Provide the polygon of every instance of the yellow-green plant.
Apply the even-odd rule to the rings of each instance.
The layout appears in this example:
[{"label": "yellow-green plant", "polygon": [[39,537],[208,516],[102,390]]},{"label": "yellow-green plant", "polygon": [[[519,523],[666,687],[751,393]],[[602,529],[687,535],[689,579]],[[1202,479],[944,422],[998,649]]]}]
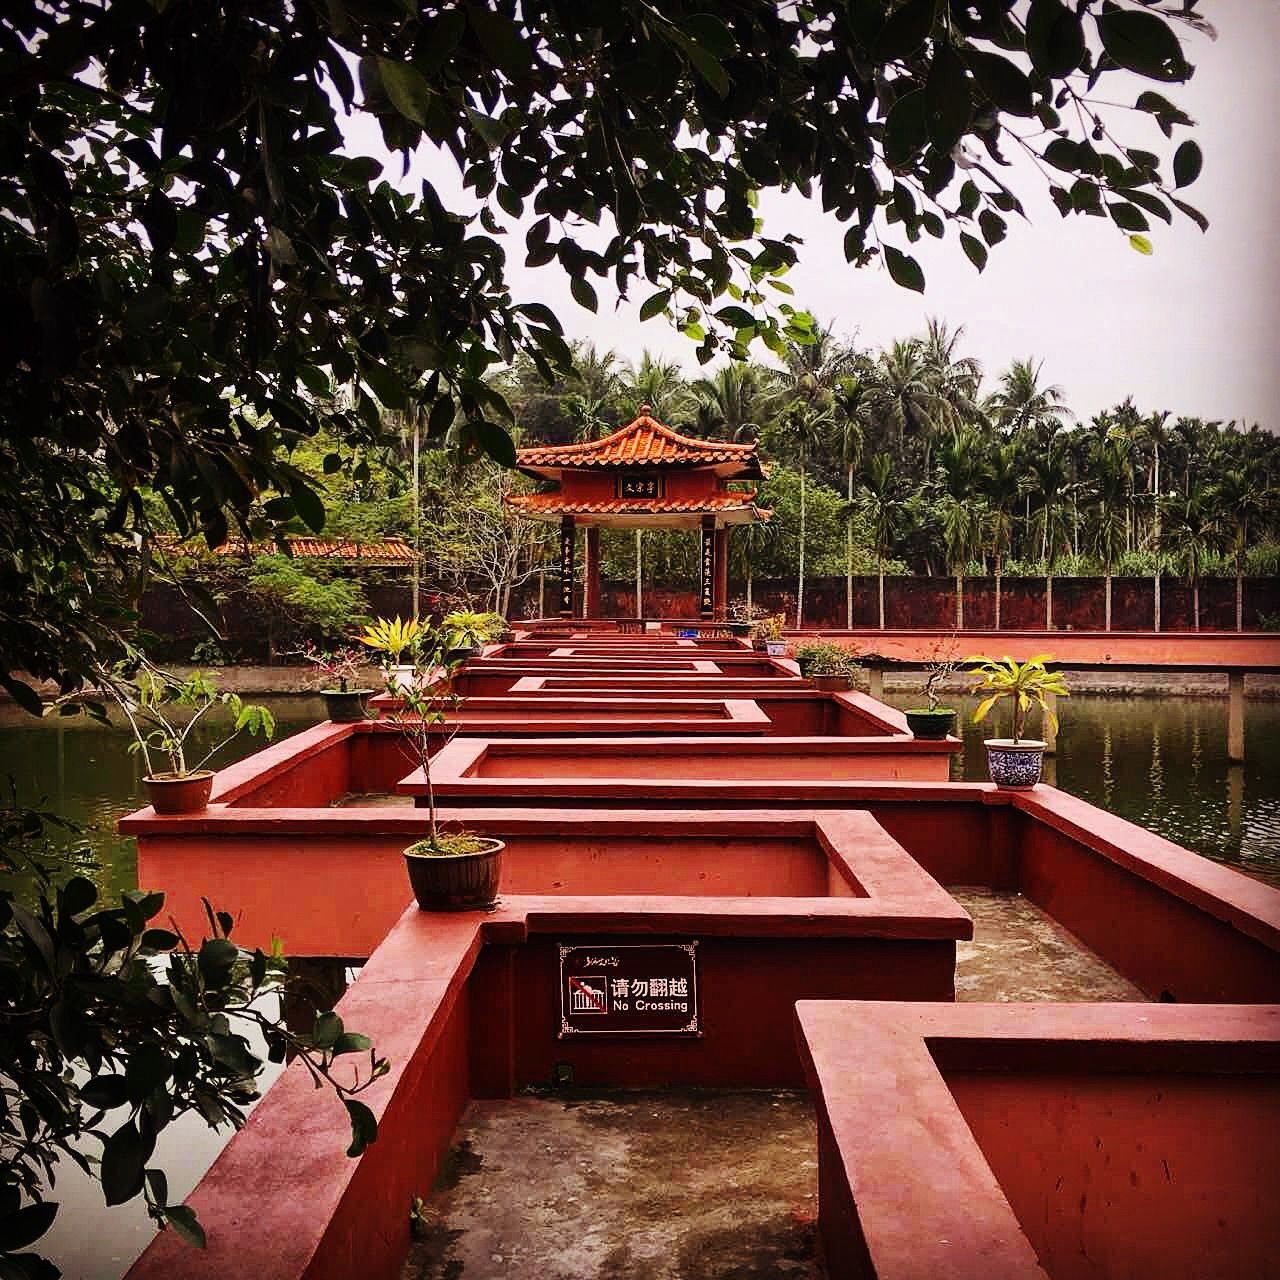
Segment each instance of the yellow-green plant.
[{"label": "yellow-green plant", "polygon": [[1056,731],[1058,720],[1047,699],[1052,695],[1068,696],[1068,688],[1061,672],[1048,670],[1046,664],[1053,659],[1051,655],[1038,655],[1021,664],[1008,657],[999,660],[982,656],[964,659],[965,665],[972,665],[976,683],[973,692],[986,694],[974,712],[973,721],[980,724],[998,702],[1007,699],[1012,703],[1012,739],[1016,744],[1022,738],[1027,712],[1034,706],[1038,707],[1044,721]]},{"label": "yellow-green plant", "polygon": [[363,632],[356,637],[358,642],[378,652],[386,665],[403,665],[406,652],[412,657],[422,637],[423,631],[421,622],[414,617],[404,621],[397,615],[394,619],[378,618],[366,626]]},{"label": "yellow-green plant", "polygon": [[752,633],[754,638],[769,641],[782,640],[785,623],[785,615],[778,613],[761,619],[754,623]]}]

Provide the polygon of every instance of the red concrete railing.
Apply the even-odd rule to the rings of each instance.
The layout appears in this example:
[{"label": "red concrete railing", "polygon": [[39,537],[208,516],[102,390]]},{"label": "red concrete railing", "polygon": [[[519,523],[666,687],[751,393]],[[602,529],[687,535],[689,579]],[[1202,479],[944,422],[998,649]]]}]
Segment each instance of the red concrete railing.
[{"label": "red concrete railing", "polygon": [[819,1239],[830,1280],[904,1280],[938,1276],[978,1276],[990,1280],[1085,1280],[1097,1276],[1156,1276],[1169,1280],[1268,1274],[1280,1249],[1280,1218],[1260,1190],[1280,1180],[1280,1087],[1280,1006],[972,1005],[800,1002],[796,1021],[819,1119]]}]

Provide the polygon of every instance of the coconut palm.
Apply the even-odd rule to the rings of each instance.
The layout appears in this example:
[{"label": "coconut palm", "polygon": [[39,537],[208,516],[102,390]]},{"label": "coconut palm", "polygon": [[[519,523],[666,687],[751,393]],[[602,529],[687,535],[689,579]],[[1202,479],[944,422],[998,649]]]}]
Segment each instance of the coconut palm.
[{"label": "coconut palm", "polygon": [[1104,602],[1105,630],[1111,631],[1112,607],[1112,583],[1114,562],[1123,553],[1126,539],[1129,495],[1132,484],[1132,472],[1128,449],[1123,439],[1105,439],[1093,449],[1091,458],[1092,482],[1089,498],[1088,521],[1088,538],[1091,551],[1102,560],[1104,568]]},{"label": "coconut palm", "polygon": [[1014,505],[1024,490],[1024,467],[1021,448],[1015,440],[994,447],[981,472],[981,488],[987,504],[987,540],[994,559],[995,575],[995,595],[994,626],[997,631],[1001,628],[1001,612],[1003,565],[1012,537]]},{"label": "coconut palm", "polygon": [[1045,602],[1046,608],[1045,629],[1051,631],[1053,627],[1053,572],[1063,545],[1070,545],[1071,521],[1066,502],[1067,496],[1075,496],[1069,449],[1066,441],[1056,438],[1043,453],[1031,455],[1028,459],[1028,487],[1041,504],[1035,516],[1040,540],[1040,557],[1045,567],[1046,587]]},{"label": "coconut palm", "polygon": [[979,495],[982,466],[978,436],[972,429],[953,432],[950,441],[938,450],[938,471],[943,492],[940,504],[941,527],[946,560],[956,580],[956,629],[962,631],[964,624],[964,580],[968,562],[982,553],[985,507]]},{"label": "coconut palm", "polygon": [[1064,393],[1061,387],[1054,385],[1041,386],[1040,379],[1043,361],[1035,362],[1029,359],[1014,361],[1000,377],[1000,387],[987,401],[988,411],[1002,429],[1010,433],[1024,429],[1040,430],[1051,426],[1050,435],[1059,428],[1063,420],[1073,416],[1064,403]]},{"label": "coconut palm", "polygon": [[865,427],[869,410],[868,383],[855,376],[843,379],[836,388],[835,397],[841,459],[846,469],[846,627],[852,630],[854,613],[853,574],[854,548],[854,486],[855,474],[862,460],[865,438]]},{"label": "coconut palm", "polygon": [[978,393],[982,377],[982,366],[975,358],[957,356],[956,351],[964,332],[963,324],[951,332],[946,322],[930,317],[918,348],[924,371],[924,378],[930,389],[930,417],[936,428],[953,431],[966,424],[975,422],[980,416]]},{"label": "coconut palm", "polygon": [[1223,540],[1233,556],[1235,571],[1235,630],[1243,631],[1243,572],[1244,558],[1254,534],[1273,509],[1276,495],[1267,489],[1261,466],[1255,462],[1224,471],[1208,492],[1207,499],[1216,527],[1227,536]]},{"label": "coconut palm", "polygon": [[626,416],[631,419],[639,416],[644,406],[648,405],[652,417],[670,425],[687,425],[697,413],[698,400],[684,378],[679,365],[673,361],[665,361],[645,349],[638,365],[626,367],[621,377],[620,403]]},{"label": "coconut palm", "polygon": [[885,613],[884,568],[885,560],[893,551],[908,522],[907,507],[900,494],[892,456],[888,451],[879,451],[870,458],[864,472],[858,506],[869,528],[877,561],[879,629],[886,627]]},{"label": "coconut palm", "polygon": [[1153,586],[1153,628],[1157,633],[1162,629],[1160,500],[1161,492],[1161,449],[1167,450],[1173,438],[1172,430],[1168,425],[1169,411],[1162,411],[1151,414],[1143,420],[1139,429],[1139,438],[1150,446],[1152,459],[1148,483],[1148,492],[1150,496],[1152,517],[1150,540],[1154,553]]},{"label": "coconut palm", "polygon": [[609,432],[613,428],[604,415],[608,408],[608,402],[579,392],[570,392],[561,397],[560,404],[563,412],[573,425],[573,439],[579,442],[593,440]]},{"label": "coconut palm", "polygon": [[1200,631],[1200,581],[1206,564],[1223,543],[1222,527],[1210,503],[1207,486],[1192,487],[1191,493],[1169,496],[1162,504],[1162,549],[1167,552],[1173,565],[1186,576],[1193,593],[1193,624],[1196,631]]},{"label": "coconut palm", "polygon": [[900,445],[908,434],[923,434],[931,427],[934,396],[919,339],[911,339],[904,341],[894,341],[889,348],[882,352],[871,373],[869,414],[884,438],[895,438]]},{"label": "coconut palm", "polygon": [[738,440],[755,436],[772,411],[777,396],[773,373],[759,366],[741,361],[731,361],[707,377],[699,378],[690,385],[698,401],[697,421],[703,435]]},{"label": "coconut palm", "polygon": [[783,419],[783,430],[797,450],[800,485],[798,581],[795,625],[798,630],[803,624],[804,591],[806,567],[806,497],[808,461],[815,448],[822,442],[824,433],[833,418],[830,409],[817,409],[811,401],[796,399],[788,406]]}]

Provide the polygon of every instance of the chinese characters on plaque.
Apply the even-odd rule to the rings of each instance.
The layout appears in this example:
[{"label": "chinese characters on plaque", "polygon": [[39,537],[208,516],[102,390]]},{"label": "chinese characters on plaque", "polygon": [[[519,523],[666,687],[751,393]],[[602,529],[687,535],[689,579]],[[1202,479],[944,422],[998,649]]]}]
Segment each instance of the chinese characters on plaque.
[{"label": "chinese characters on plaque", "polygon": [[560,945],[560,1038],[585,1034],[650,1034],[695,1035],[700,1033],[697,999],[696,943]]},{"label": "chinese characters on plaque", "polygon": [[657,499],[661,497],[661,480],[657,475],[623,474],[618,477],[618,497],[624,499]]},{"label": "chinese characters on plaque", "polygon": [[576,528],[571,520],[564,520],[561,525],[560,560],[560,613],[572,615],[574,602],[574,565]]},{"label": "chinese characters on plaque", "polygon": [[714,610],[715,546],[714,547],[715,530],[704,525],[701,531],[700,612],[710,615]]}]

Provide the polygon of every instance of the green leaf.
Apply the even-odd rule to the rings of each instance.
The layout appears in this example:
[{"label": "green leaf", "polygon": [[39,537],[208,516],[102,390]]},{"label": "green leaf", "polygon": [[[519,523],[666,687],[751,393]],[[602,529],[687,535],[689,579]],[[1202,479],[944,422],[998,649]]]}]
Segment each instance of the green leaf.
[{"label": "green leaf", "polygon": [[582,276],[573,276],[570,280],[570,291],[573,297],[580,305],[593,312],[597,311],[598,305],[596,291]]},{"label": "green leaf", "polygon": [[722,98],[728,95],[730,87],[730,80],[722,65],[713,54],[696,41],[679,33],[676,39],[691,64],[698,73],[715,91]]},{"label": "green leaf", "polygon": [[998,110],[1021,116],[1032,116],[1035,112],[1030,81],[1023,71],[1007,59],[997,54],[984,52],[971,47],[965,50],[965,59],[979,89]]},{"label": "green leaf", "polygon": [[332,1053],[334,1057],[349,1053],[366,1052],[372,1050],[372,1042],[368,1037],[358,1033],[344,1032],[337,1038],[332,1047]]},{"label": "green leaf", "polygon": [[671,300],[672,290],[664,289],[652,294],[642,305],[639,312],[641,321],[647,320],[665,310]]},{"label": "green leaf", "polygon": [[1005,238],[1006,230],[1006,221],[991,209],[983,211],[979,217],[979,227],[986,242],[989,246],[993,246]]},{"label": "green leaf", "polygon": [[39,717],[43,715],[43,705],[39,695],[31,686],[6,674],[0,676],[0,683],[19,705],[30,714]]},{"label": "green leaf", "polygon": [[924,90],[926,120],[930,139],[940,152],[949,153],[964,135],[969,126],[971,103],[965,66],[949,43],[939,40],[935,42],[933,62]]},{"label": "green leaf", "polygon": [[62,903],[65,913],[74,916],[87,910],[97,901],[97,889],[91,880],[82,876],[75,876],[67,882],[62,891]]},{"label": "green leaf", "polygon": [[115,1075],[94,1076],[79,1089],[80,1098],[89,1106],[104,1111],[108,1111],[129,1101],[130,1094],[128,1083],[123,1076]]},{"label": "green leaf", "polygon": [[360,374],[368,384],[381,404],[388,409],[399,410],[404,408],[407,396],[403,380],[400,375],[389,367],[366,357],[360,361]]},{"label": "green leaf", "polygon": [[1141,232],[1149,229],[1149,222],[1143,213],[1133,205],[1126,203],[1107,203],[1107,209],[1108,213],[1117,226],[1124,230],[1134,232]]},{"label": "green leaf", "polygon": [[913,258],[890,245],[886,245],[884,250],[887,264],[891,278],[901,287],[923,293],[925,289],[925,277],[917,262]]},{"label": "green leaf", "polygon": [[1032,0],[1026,22],[1026,47],[1034,68],[1053,80],[1063,78],[1079,65],[1085,54],[1085,41],[1081,22],[1077,15],[1058,0]]},{"label": "green leaf", "polygon": [[1202,231],[1208,231],[1209,221],[1203,213],[1193,206],[1173,196],[1169,196],[1170,202],[1185,215],[1190,218],[1199,226]]},{"label": "green leaf", "polygon": [[1192,140],[1186,140],[1178,147],[1173,159],[1173,169],[1176,187],[1180,188],[1190,185],[1200,175],[1202,164],[1202,154],[1198,145]]},{"label": "green leaf", "polygon": [[142,1134],[131,1119],[106,1140],[100,1167],[100,1178],[107,1205],[123,1204],[142,1190],[145,1165],[154,1148],[154,1136]]},{"label": "green leaf", "polygon": [[426,126],[432,90],[427,80],[417,68],[407,63],[379,56],[376,61],[380,80],[390,102],[402,116],[420,126]]},{"label": "green leaf", "polygon": [[983,270],[986,264],[988,256],[988,251],[981,241],[969,233],[961,232],[960,239],[962,247],[966,255],[979,272]]},{"label": "green leaf", "polygon": [[737,52],[737,43],[729,27],[721,18],[711,13],[704,12],[692,14],[682,20],[681,25],[688,36],[718,59],[729,57]]},{"label": "green leaf", "polygon": [[197,960],[200,973],[208,987],[218,988],[224,985],[229,977],[239,953],[235,944],[226,938],[211,938],[203,941],[199,950]]},{"label": "green leaf", "polygon": [[175,1206],[166,1206],[163,1211],[164,1219],[187,1244],[203,1250],[206,1246],[206,1236],[194,1210],[184,1204]]},{"label": "green leaf", "polygon": [[298,481],[293,483],[290,488],[290,494],[299,516],[311,531],[318,534],[323,530],[326,517],[323,501],[313,488]]},{"label": "green leaf", "polygon": [[499,465],[510,468],[516,465],[516,452],[514,443],[509,433],[498,424],[487,421],[474,422],[475,439],[482,450]]},{"label": "green leaf", "polygon": [[343,1099],[350,1118],[352,1127],[352,1141],[346,1153],[349,1157],[359,1157],[369,1145],[377,1140],[378,1129],[377,1121],[372,1112],[366,1105],[355,1099]]},{"label": "green leaf", "polygon": [[1138,234],[1133,234],[1129,236],[1129,242],[1130,246],[1143,255],[1150,256],[1153,252],[1153,247],[1151,242],[1146,236]]},{"label": "green leaf", "polygon": [[721,309],[715,313],[717,319],[726,324],[731,325],[736,329],[741,329],[754,326],[756,322],[755,317],[743,307],[730,305]]},{"label": "green leaf", "polygon": [[1184,57],[1179,41],[1168,25],[1154,14],[1146,11],[1113,8],[1095,15],[1097,27],[1105,52],[1120,66],[1153,79],[1164,81],[1185,81],[1191,70]]},{"label": "green leaf", "polygon": [[25,1206],[0,1218],[0,1250],[12,1252],[26,1247],[44,1235],[52,1224],[58,1210],[58,1202],[42,1201]]},{"label": "green leaf", "polygon": [[937,5],[935,0],[908,0],[891,13],[872,44],[871,55],[876,62],[892,62],[914,53],[928,37],[933,27]]},{"label": "green leaf", "polygon": [[928,141],[929,133],[924,90],[917,90],[906,94],[895,102],[886,119],[883,142],[885,161],[892,167],[898,168],[905,167],[924,147]]}]

